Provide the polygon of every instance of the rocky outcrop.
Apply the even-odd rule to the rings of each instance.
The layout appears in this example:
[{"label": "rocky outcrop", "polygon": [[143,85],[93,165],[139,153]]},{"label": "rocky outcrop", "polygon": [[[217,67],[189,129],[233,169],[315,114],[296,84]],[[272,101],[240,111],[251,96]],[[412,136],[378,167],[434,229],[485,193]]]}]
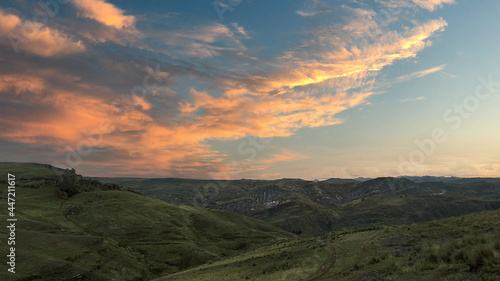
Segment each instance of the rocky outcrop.
[{"label": "rocky outcrop", "polygon": [[79,176],[74,169],[69,170],[65,170],[59,177],[56,183],[56,196],[62,199],[66,199],[83,192],[87,192],[97,190],[116,190],[122,188],[118,185],[114,184],[103,184],[96,180],[83,178],[80,174]]},{"label": "rocky outcrop", "polygon": [[262,188],[256,191],[248,197],[229,202],[214,202],[208,205],[209,208],[231,211],[234,212],[247,215],[264,210],[276,207],[290,201],[285,199],[285,197],[288,193],[287,191],[280,188],[276,186],[269,186],[271,187]]}]

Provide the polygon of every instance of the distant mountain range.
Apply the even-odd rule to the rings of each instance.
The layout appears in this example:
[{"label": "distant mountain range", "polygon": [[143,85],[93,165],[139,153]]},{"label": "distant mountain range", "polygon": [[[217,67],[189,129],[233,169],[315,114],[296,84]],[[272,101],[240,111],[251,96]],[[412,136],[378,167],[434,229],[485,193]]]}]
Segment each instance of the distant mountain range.
[{"label": "distant mountain range", "polygon": [[441,177],[429,176],[419,176],[421,177],[413,176],[402,176],[405,178],[417,183],[424,182],[446,182],[462,179],[458,177],[447,177],[439,176]]}]

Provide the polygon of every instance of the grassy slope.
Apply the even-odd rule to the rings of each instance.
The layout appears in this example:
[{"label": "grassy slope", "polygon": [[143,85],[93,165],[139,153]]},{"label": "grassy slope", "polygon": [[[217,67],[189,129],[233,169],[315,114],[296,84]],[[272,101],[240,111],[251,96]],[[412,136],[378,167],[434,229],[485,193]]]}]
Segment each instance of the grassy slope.
[{"label": "grassy slope", "polygon": [[500,211],[496,210],[459,217],[406,226],[385,227],[380,229],[329,236],[335,239],[334,243],[339,261],[331,272],[323,280],[475,280],[498,280],[500,276]]},{"label": "grassy slope", "polygon": [[282,242],[268,247],[264,247],[221,261],[204,265],[178,273],[156,279],[159,281],[179,281],[183,280],[198,281],[206,281],[211,280],[224,281],[247,280],[261,281],[290,280],[299,280],[313,275],[329,256],[329,249],[326,242],[313,238],[305,239],[305,238]]},{"label": "grassy slope", "polygon": [[214,181],[206,180],[174,179],[151,179],[129,178],[98,178],[105,183],[116,183],[154,198],[174,204],[213,208],[217,209],[221,205],[232,202],[245,201],[260,189],[270,188],[291,191],[286,197],[292,203],[264,211],[245,213],[245,215],[251,216],[293,233],[312,235],[320,235],[330,231],[330,227],[339,216],[332,207],[322,205],[310,198],[307,194],[303,194],[301,190],[295,191],[294,188],[298,188],[308,183],[307,181],[291,179],[277,180],[273,181],[257,180]]},{"label": "grassy slope", "polygon": [[[17,280],[55,280],[68,279],[81,273],[92,280],[141,280],[163,275],[160,280],[374,280],[499,280],[500,270],[500,211],[492,211],[424,223],[401,226],[382,226],[375,228],[331,233],[319,238],[292,238],[287,234],[257,220],[226,212],[167,204],[127,191],[96,191],[81,193],[65,200],[54,197],[54,181],[58,178],[51,170],[39,165],[0,163],[0,174],[14,173],[18,180],[16,213],[19,219],[17,231]],[[400,210],[415,208],[428,201],[429,207],[438,207],[446,197],[434,196],[417,200],[414,206],[407,206],[400,193],[395,193],[390,197],[384,197],[384,205],[392,210],[383,216],[392,216]],[[367,215],[384,209],[376,208],[377,194],[369,199],[353,201],[342,207],[362,211]],[[7,232],[0,228],[0,243],[6,244]],[[8,280],[11,276],[1,271],[0,280]],[[459,205],[463,195],[454,195]],[[5,198],[5,188],[0,195]],[[0,219],[6,221],[3,212]]]},{"label": "grassy slope", "polygon": [[316,281],[337,280],[446,280],[498,280],[500,276],[500,211],[496,210],[459,217],[406,226],[390,226],[354,231],[330,233],[319,239],[303,239],[262,248],[228,259],[160,278],[157,280],[166,281],[203,280],[207,281],[232,280],[288,280]]},{"label": "grassy slope", "polygon": [[[57,198],[55,194],[55,183],[61,171],[37,164],[0,163],[0,174],[13,173],[17,181],[16,200],[16,216],[19,220],[16,225],[16,251],[17,259],[15,280],[56,280],[69,279],[81,273],[92,280],[147,280],[153,277],[171,273],[208,262],[214,262],[265,245],[292,238],[290,234],[258,220],[223,211],[210,210],[169,204],[127,191],[120,190],[83,192],[65,200]],[[6,228],[0,228],[0,244],[6,245],[7,233]],[[0,280],[12,280],[12,276],[4,270],[0,273]],[[0,197],[6,198],[6,188],[0,190]],[[0,220],[6,222],[6,212],[1,212]],[[6,201],[2,200],[4,207],[7,208]]]},{"label": "grassy slope", "polygon": [[406,224],[418,222],[423,222],[455,216],[459,216],[486,210],[494,210],[500,208],[500,200],[479,199],[455,194],[433,195],[425,194],[421,193],[412,195],[411,191],[401,193],[377,194],[363,199],[359,199],[343,204],[338,210],[340,217],[336,222],[335,228],[339,229],[360,228],[368,226],[399,224]]}]

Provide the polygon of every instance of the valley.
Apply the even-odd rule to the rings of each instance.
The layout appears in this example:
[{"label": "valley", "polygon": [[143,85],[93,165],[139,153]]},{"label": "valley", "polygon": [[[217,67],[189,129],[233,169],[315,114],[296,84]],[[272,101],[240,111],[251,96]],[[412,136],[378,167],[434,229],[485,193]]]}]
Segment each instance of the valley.
[{"label": "valley", "polygon": [[[415,182],[402,178],[382,178],[363,181],[333,179],[319,182],[290,179],[271,181],[241,180],[229,182],[220,190],[209,181],[178,179],[85,178],[70,170],[63,170],[42,164],[2,162],[0,168],[3,174],[16,174],[16,244],[16,269],[15,278],[6,270],[0,272],[0,280],[497,280],[500,276],[500,213],[498,199],[499,179],[455,179],[444,182]],[[6,246],[9,229],[0,230],[0,242]],[[5,202],[7,188],[0,192],[1,202]],[[1,213],[0,219],[6,221],[6,213]]]}]

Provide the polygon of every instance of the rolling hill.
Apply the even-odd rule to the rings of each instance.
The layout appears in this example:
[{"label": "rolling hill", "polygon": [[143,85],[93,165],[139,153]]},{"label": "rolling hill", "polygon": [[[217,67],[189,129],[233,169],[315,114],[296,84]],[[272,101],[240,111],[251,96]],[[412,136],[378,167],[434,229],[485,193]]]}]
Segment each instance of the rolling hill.
[{"label": "rolling hill", "polygon": [[370,281],[389,280],[450,280],[498,280],[500,276],[500,210],[495,210],[429,222],[404,226],[388,226],[330,233],[318,238],[303,238],[297,241],[277,244],[270,247],[262,248],[211,264],[205,265],[156,279],[160,281],[215,281],[224,280],[285,281],[299,280],[303,281],[356,280]]},{"label": "rolling hill", "polygon": [[[16,203],[15,207],[16,229],[16,262],[15,275],[4,270],[0,273],[0,280],[147,280],[209,262],[213,262],[283,240],[293,239],[293,235],[259,220],[229,212],[169,204],[134,192],[123,190],[119,186],[86,179],[69,170],[60,170],[46,164],[0,163],[0,171],[3,175],[12,174],[16,175]],[[3,226],[0,231],[0,243],[5,246],[10,233]],[[7,210],[7,188],[0,190],[0,198]],[[6,222],[7,214],[3,211],[0,220]]]},{"label": "rolling hill", "polygon": [[195,206],[229,211],[260,219],[292,233],[313,236],[321,235],[333,231],[361,228],[372,226],[392,224],[404,224],[427,221],[500,208],[500,179],[461,179],[455,178],[444,181],[424,181],[417,183],[404,178],[380,178],[363,181],[334,179],[316,182],[297,179],[285,179],[269,181],[263,180],[247,180],[217,181],[178,179],[98,178],[105,183],[116,183],[154,198],[173,204]]},{"label": "rolling hill", "polygon": [[[0,280],[112,280],[207,281],[252,280],[256,281],[386,280],[498,280],[500,274],[500,210],[476,212],[481,209],[496,208],[495,191],[498,187],[498,179],[459,179],[447,182],[430,182],[416,183],[406,179],[380,178],[361,182],[357,181],[311,182],[294,179],[271,181],[254,181],[246,180],[227,182],[225,186],[214,186],[213,182],[175,179],[106,179],[102,182],[77,175],[74,170],[62,170],[44,164],[0,163],[0,172],[16,175],[16,274],[0,271]],[[275,224],[290,222],[292,227],[319,229],[317,217],[322,211],[326,221],[332,218],[334,231],[323,230],[324,234],[313,237],[293,235],[262,221],[267,220]],[[167,182],[173,184],[163,194],[178,201],[176,205],[147,197],[135,191],[134,185],[150,189],[143,181],[156,185],[157,191]],[[245,216],[222,210],[213,210],[210,206],[232,206],[251,211]],[[0,243],[6,245],[10,234],[4,227],[0,232]],[[243,196],[255,195],[243,201],[232,197],[237,193]],[[5,202],[7,189],[0,190],[0,200]],[[123,189],[117,183],[126,182],[131,190]],[[434,217],[456,216],[437,221]],[[182,200],[198,207],[179,204]],[[3,212],[0,218],[5,222],[7,218]],[[458,215],[468,212],[476,213],[463,216]],[[427,221],[418,224],[411,221]]]}]

